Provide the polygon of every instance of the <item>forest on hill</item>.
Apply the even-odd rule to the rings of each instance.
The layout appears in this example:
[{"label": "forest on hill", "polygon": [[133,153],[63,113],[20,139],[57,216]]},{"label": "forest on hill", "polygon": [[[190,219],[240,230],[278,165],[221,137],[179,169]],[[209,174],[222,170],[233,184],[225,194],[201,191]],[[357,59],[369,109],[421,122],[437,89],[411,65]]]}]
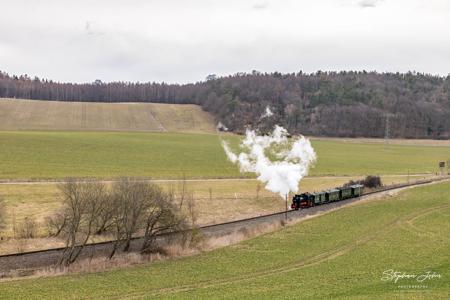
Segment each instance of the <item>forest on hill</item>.
[{"label": "forest on hill", "polygon": [[[35,77],[10,75],[0,71],[0,97],[63,101],[122,102],[156,102],[160,103],[197,104],[214,116],[232,131],[242,132],[247,124],[260,124],[262,128],[269,128],[275,123],[283,125],[292,133],[301,133],[306,135],[346,137],[384,137],[388,117],[390,137],[405,138],[425,138],[446,139],[450,138],[450,76],[444,77],[412,72],[404,73],[387,73],[346,71],[340,72],[293,73],[283,74],[278,72],[264,73],[254,71],[250,73],[238,73],[232,76],[220,77],[211,74],[205,81],[188,84],[183,84],[116,82],[105,83],[99,80],[92,83],[60,83]],[[272,117],[260,120],[267,106],[274,112]]]}]

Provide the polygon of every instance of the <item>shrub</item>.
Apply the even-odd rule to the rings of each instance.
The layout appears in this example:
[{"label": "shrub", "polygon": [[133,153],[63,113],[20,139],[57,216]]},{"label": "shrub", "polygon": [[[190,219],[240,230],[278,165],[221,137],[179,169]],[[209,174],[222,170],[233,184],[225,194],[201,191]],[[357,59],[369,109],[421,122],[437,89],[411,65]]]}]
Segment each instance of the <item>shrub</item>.
[{"label": "shrub", "polygon": [[37,235],[37,223],[33,217],[26,217],[20,225],[19,223],[18,230],[18,238],[23,239],[35,238]]},{"label": "shrub", "polygon": [[346,187],[357,184],[360,184],[367,188],[377,188],[383,186],[381,179],[379,176],[373,176],[369,175],[364,179],[355,181],[351,180],[345,184],[344,183],[344,187]]},{"label": "shrub", "polygon": [[374,188],[381,187],[382,185],[381,178],[378,176],[368,176],[364,179],[363,184],[364,186],[368,188]]}]

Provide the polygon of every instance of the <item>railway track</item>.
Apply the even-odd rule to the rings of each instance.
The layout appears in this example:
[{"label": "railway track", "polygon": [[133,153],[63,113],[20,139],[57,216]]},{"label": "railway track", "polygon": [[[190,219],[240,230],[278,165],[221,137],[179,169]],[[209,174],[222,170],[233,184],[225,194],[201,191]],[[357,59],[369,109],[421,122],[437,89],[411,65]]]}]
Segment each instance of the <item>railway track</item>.
[{"label": "railway track", "polygon": [[[197,228],[205,238],[223,236],[229,235],[244,230],[250,230],[259,226],[266,225],[276,224],[276,222],[283,222],[297,220],[335,209],[366,198],[371,195],[404,188],[409,187],[427,184],[440,181],[449,180],[450,176],[417,181],[412,183],[392,185],[375,191],[368,192],[357,198],[352,198],[336,202],[334,202],[297,211],[292,210],[279,212],[216,224],[207,225]],[[13,271],[15,275],[25,275],[32,274],[33,270],[51,266],[57,264],[64,250],[64,247],[26,252],[0,255],[0,278],[9,276]],[[79,259],[107,256],[110,252],[114,241],[106,241],[104,242],[92,243],[85,246]],[[177,236],[181,236],[181,232],[175,232],[158,236],[158,242],[163,245],[172,242]],[[135,252],[139,251],[142,241],[142,237],[136,237],[132,239],[130,251]]]}]

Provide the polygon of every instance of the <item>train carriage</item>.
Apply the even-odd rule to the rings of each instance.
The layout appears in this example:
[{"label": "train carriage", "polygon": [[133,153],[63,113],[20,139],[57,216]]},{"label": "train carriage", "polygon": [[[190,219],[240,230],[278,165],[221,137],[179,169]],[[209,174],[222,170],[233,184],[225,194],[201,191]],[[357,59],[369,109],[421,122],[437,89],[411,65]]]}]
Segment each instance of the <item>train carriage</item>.
[{"label": "train carriage", "polygon": [[325,193],[323,192],[315,192],[314,194],[313,192],[315,205],[320,205],[324,203],[325,203]]},{"label": "train carriage", "polygon": [[352,197],[358,197],[362,195],[364,186],[359,184],[358,185],[354,185],[350,186],[352,195]]},{"label": "train carriage", "polygon": [[340,191],[337,189],[330,189],[332,190],[328,190],[325,192],[325,196],[326,202],[332,202],[339,201],[340,199]]},{"label": "train carriage", "polygon": [[339,192],[339,200],[343,200],[354,197],[353,196],[353,192],[352,187],[348,186],[350,187],[342,187],[338,188]]}]

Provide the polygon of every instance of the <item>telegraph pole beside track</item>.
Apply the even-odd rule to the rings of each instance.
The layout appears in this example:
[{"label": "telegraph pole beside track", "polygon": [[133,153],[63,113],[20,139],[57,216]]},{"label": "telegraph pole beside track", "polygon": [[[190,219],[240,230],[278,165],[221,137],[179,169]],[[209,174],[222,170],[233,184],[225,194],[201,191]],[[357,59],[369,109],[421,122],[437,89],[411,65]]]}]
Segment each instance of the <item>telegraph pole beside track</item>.
[{"label": "telegraph pole beside track", "polygon": [[285,203],[285,219],[287,223],[287,219],[288,205],[288,194],[286,194]]}]

